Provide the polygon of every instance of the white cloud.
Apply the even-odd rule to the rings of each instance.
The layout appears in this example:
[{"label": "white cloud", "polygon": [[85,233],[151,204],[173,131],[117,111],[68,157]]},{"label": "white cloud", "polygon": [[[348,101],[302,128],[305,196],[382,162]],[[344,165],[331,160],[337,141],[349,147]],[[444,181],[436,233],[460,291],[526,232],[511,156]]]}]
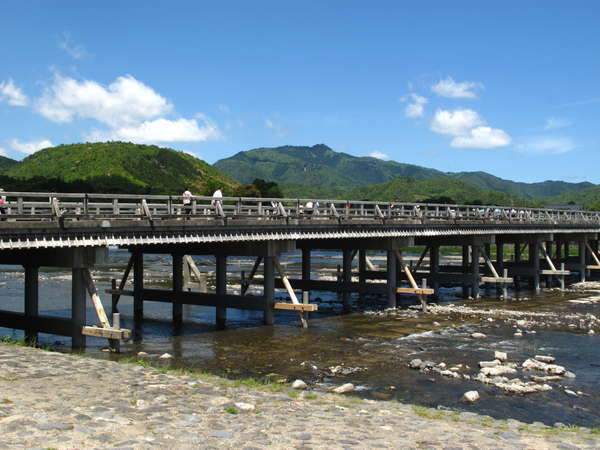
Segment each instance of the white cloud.
[{"label": "white cloud", "polygon": [[70,33],[64,32],[59,43],[59,47],[68,54],[75,59],[78,60],[88,55],[87,51],[83,46],[79,44],[75,44],[71,39]]},{"label": "white cloud", "polygon": [[548,131],[567,127],[573,124],[573,120],[572,119],[557,117],[548,117],[546,121],[544,128],[545,131]]},{"label": "white cloud", "polygon": [[389,160],[390,158],[391,157],[387,154],[382,152],[377,151],[373,151],[368,155],[371,157],[383,160]]},{"label": "white cloud", "polygon": [[477,98],[476,91],[484,87],[482,83],[465,81],[467,82],[455,82],[451,76],[431,86],[431,90],[439,96],[449,98]]},{"label": "white cloud", "polygon": [[0,156],[5,156],[6,158],[7,154],[7,153],[5,149],[1,147],[0,148]]},{"label": "white cloud", "polygon": [[[424,105],[428,103],[427,98],[418,95],[413,93],[412,92],[409,96],[412,101],[406,105],[405,110],[405,117],[412,118],[418,118],[424,116]],[[405,96],[402,100],[405,101],[409,99]]]},{"label": "white cloud", "polygon": [[430,126],[431,130],[438,133],[456,136],[465,135],[472,129],[485,123],[484,122],[477,112],[469,109],[459,109],[454,111],[444,110],[437,110]]},{"label": "white cloud", "polygon": [[217,126],[208,120],[205,120],[199,125],[198,120],[181,118],[176,120],[171,120],[163,118],[150,121],[147,121],[131,126],[118,127],[108,131],[94,131],[87,136],[87,140],[94,141],[119,140],[140,143],[190,142],[197,142],[220,138],[221,134]]},{"label": "white cloud", "polygon": [[14,85],[13,79],[8,79],[10,80],[4,82],[0,82],[0,102],[4,101],[13,106],[25,106],[28,104],[28,100],[25,94],[21,90],[21,89]]},{"label": "white cloud", "polygon": [[570,138],[555,136],[536,136],[525,140],[517,146],[518,149],[524,152],[538,154],[562,154],[573,150],[577,147]]},{"label": "white cloud", "polygon": [[131,76],[122,76],[106,87],[94,81],[88,80],[80,81],[70,78],[56,75],[53,84],[36,103],[36,108],[39,113],[50,120],[57,122],[71,122],[75,117],[95,119],[114,128],[119,127],[136,125],[143,121],[158,117],[170,112],[173,107],[168,101],[152,89]]},{"label": "white cloud", "polygon": [[28,142],[22,142],[15,138],[11,140],[9,144],[15,150],[24,153],[29,154],[33,154],[39,150],[53,146],[52,142],[46,139],[30,141]]},{"label": "white cloud", "polygon": [[507,133],[502,130],[492,128],[488,126],[479,126],[468,131],[468,134],[454,137],[450,144],[452,147],[461,148],[484,149],[489,149],[507,146],[511,144],[511,138]]}]

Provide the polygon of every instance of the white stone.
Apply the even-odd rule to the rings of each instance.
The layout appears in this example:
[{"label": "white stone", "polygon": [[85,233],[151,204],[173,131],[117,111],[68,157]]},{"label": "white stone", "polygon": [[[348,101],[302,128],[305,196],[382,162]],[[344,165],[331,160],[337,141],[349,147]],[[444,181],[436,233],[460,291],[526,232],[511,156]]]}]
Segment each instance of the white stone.
[{"label": "white stone", "polygon": [[521,337],[524,335],[520,332],[515,332],[514,335],[514,337]]},{"label": "white stone", "polygon": [[307,385],[303,380],[297,379],[292,384],[292,388],[295,389],[302,390],[307,389],[308,386]]},{"label": "white stone", "polygon": [[471,334],[471,337],[477,339],[482,339],[488,337],[484,334],[479,332],[476,332]]},{"label": "white stone", "polygon": [[235,407],[241,411],[243,412],[247,412],[254,411],[255,409],[255,405],[249,403],[239,402],[237,403],[235,403]]},{"label": "white stone", "polygon": [[137,356],[144,357],[144,356],[148,356],[148,353],[143,351],[141,351],[137,353]]},{"label": "white stone", "polygon": [[551,356],[543,355],[536,355],[535,358],[538,362],[539,361],[546,363],[553,363],[555,360],[555,358]]},{"label": "white stone", "polygon": [[439,368],[444,369],[447,367],[446,364],[447,363],[442,362],[441,361],[438,365]]},{"label": "white stone", "polygon": [[595,333],[596,332],[592,329],[591,328],[588,332],[589,335],[594,335]]},{"label": "white stone", "polygon": [[497,359],[493,361],[481,361],[480,360],[479,365],[481,368],[490,367],[495,367],[500,365],[502,363]]},{"label": "white stone", "polygon": [[172,355],[168,353],[165,353],[161,355],[160,354],[159,359],[172,359],[173,357]]},{"label": "white stone", "polygon": [[343,394],[352,392],[355,390],[355,386],[351,383],[346,383],[333,389],[332,392],[339,394]]},{"label": "white stone", "polygon": [[505,375],[511,375],[517,373],[517,370],[511,367],[505,366],[498,366],[494,367],[485,367],[480,370],[480,373],[484,375],[489,377]]},{"label": "white stone", "polygon": [[565,389],[565,393],[571,396],[573,396],[577,397],[578,395],[577,393],[571,390],[567,389]]},{"label": "white stone", "polygon": [[450,370],[442,370],[440,373],[440,375],[456,378],[458,378],[460,375],[457,373]]},{"label": "white stone", "polygon": [[495,350],[494,357],[494,358],[500,361],[507,361],[508,357],[506,352],[496,351]]},{"label": "white stone", "polygon": [[480,398],[478,391],[469,391],[464,393],[462,399],[467,402],[475,402],[479,400]]}]

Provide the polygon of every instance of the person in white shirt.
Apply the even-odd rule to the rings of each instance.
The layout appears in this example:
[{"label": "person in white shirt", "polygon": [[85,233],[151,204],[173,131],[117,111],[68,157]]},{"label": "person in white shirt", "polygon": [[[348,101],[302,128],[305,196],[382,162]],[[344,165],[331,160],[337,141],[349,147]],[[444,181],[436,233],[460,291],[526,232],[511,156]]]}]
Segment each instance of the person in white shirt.
[{"label": "person in white shirt", "polygon": [[220,187],[212,194],[213,199],[211,203],[212,206],[216,206],[218,204],[222,204],[221,200],[223,196],[222,189],[224,188]]},{"label": "person in white shirt", "polygon": [[6,214],[6,212],[4,209],[4,205],[6,202],[6,197],[4,194],[4,189],[2,188],[0,188],[0,215]]},{"label": "person in white shirt", "polygon": [[186,186],[185,190],[182,195],[182,200],[184,209],[186,214],[191,214],[192,212],[192,194]]}]

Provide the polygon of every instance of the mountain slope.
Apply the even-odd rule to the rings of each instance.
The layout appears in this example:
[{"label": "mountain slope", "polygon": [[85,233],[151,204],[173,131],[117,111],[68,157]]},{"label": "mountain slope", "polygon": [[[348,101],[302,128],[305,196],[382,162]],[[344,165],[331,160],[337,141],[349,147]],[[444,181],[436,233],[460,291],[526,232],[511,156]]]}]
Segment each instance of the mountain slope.
[{"label": "mountain slope", "polygon": [[529,202],[521,198],[504,193],[488,190],[482,190],[464,182],[446,177],[439,177],[426,180],[416,180],[409,178],[399,178],[384,183],[365,186],[354,189],[347,194],[347,199],[354,199],[378,201],[429,202],[434,203],[453,203],[499,205],[525,204]]},{"label": "mountain slope", "polygon": [[549,196],[555,196],[570,192],[577,192],[594,187],[593,183],[569,183],[561,181],[546,181],[538,183],[524,183],[505,180],[484,172],[467,172],[449,173],[414,165],[400,163],[393,161],[385,161],[369,157],[358,157],[334,151],[326,145],[321,144],[310,147],[302,146],[288,146],[273,148],[260,148],[238,153],[231,157],[218,161],[215,166],[231,177],[241,182],[249,182],[258,177],[277,182],[287,196],[346,196],[349,190],[366,185],[385,182],[396,178],[407,177],[422,180],[437,178],[445,176],[468,184],[483,190],[492,190],[527,199],[537,200]]},{"label": "mountain slope", "polygon": [[84,181],[96,191],[117,192],[135,192],[179,194],[187,184],[195,194],[210,194],[219,183],[228,189],[237,186],[235,182],[207,163],[186,153],[160,147],[117,142],[63,145],[42,150],[28,157],[8,170],[5,175],[17,180],[52,179],[68,182]]},{"label": "mountain slope", "polygon": [[544,199],[544,203],[551,205],[564,205],[571,204],[582,205],[589,209],[600,210],[600,186],[595,186],[593,187],[576,192],[569,192],[556,196]]},{"label": "mountain slope", "polygon": [[322,196],[342,194],[355,187],[409,176],[418,179],[425,179],[444,175],[436,170],[413,165],[381,160],[370,157],[357,157],[334,151],[326,145],[321,144],[310,147],[287,146],[275,148],[260,148],[238,153],[231,157],[216,162],[214,166],[239,182],[248,183],[258,177],[278,183],[287,195],[297,195],[309,188],[318,190]]},{"label": "mountain slope", "polygon": [[2,174],[6,172],[12,167],[18,163],[14,160],[3,156],[0,156],[0,174]]}]

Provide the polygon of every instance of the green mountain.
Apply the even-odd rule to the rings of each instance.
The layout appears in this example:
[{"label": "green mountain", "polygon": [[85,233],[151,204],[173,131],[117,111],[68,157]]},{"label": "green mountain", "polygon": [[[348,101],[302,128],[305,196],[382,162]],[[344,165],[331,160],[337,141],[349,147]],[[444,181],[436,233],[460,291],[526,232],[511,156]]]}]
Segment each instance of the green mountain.
[{"label": "green mountain", "polygon": [[286,196],[299,196],[317,194],[322,197],[344,195],[349,190],[355,187],[391,180],[400,177],[411,177],[417,179],[424,179],[442,176],[442,172],[414,165],[382,160],[370,157],[357,157],[334,151],[326,145],[321,144],[310,147],[287,146],[275,148],[260,148],[238,153],[231,157],[216,162],[214,166],[234,179],[242,183],[248,183],[257,178],[273,181],[279,184]]},{"label": "green mountain", "polygon": [[502,179],[484,172],[470,172],[448,173],[415,165],[405,164],[368,157],[358,157],[335,151],[325,145],[321,144],[310,147],[304,146],[287,146],[275,148],[259,148],[238,153],[231,157],[220,160],[214,166],[238,181],[247,183],[256,178],[261,178],[279,183],[286,196],[298,197],[307,196],[317,197],[336,196],[347,196],[347,191],[361,186],[409,177],[418,180],[447,177],[460,181],[482,190],[494,190],[518,197],[535,200],[570,192],[576,192],[593,187],[592,183],[570,183],[559,181],[548,181],[537,183],[522,183]]},{"label": "green mountain", "polygon": [[39,151],[13,166],[4,174],[6,179],[1,183],[15,186],[45,187],[55,185],[64,188],[83,188],[90,192],[118,192],[180,194],[187,185],[194,194],[211,194],[218,185],[223,185],[226,194],[238,184],[207,163],[186,153],[166,148],[121,142],[109,142],[105,143],[88,143],[56,146]]},{"label": "green mountain", "polygon": [[14,160],[3,156],[0,156],[0,174],[2,174],[6,172],[13,166],[18,162]]},{"label": "green mountain", "polygon": [[417,180],[410,178],[398,178],[384,183],[365,186],[357,188],[347,193],[347,199],[354,199],[380,201],[424,202],[439,203],[481,204],[494,205],[511,205],[515,204],[524,205],[530,202],[516,196],[496,191],[480,189],[462,181],[446,177],[439,177],[426,180]]},{"label": "green mountain", "polygon": [[565,205],[570,204],[581,205],[589,209],[592,209],[600,211],[600,186],[595,186],[576,192],[569,192],[556,196],[544,199],[544,203],[550,205]]},{"label": "green mountain", "polygon": [[539,199],[545,197],[554,196],[569,192],[576,192],[595,186],[591,183],[587,182],[577,183],[571,183],[560,181],[549,181],[530,183],[516,182],[502,179],[484,172],[460,172],[458,173],[448,173],[448,176],[465,182],[482,189],[494,190],[530,199]]}]

